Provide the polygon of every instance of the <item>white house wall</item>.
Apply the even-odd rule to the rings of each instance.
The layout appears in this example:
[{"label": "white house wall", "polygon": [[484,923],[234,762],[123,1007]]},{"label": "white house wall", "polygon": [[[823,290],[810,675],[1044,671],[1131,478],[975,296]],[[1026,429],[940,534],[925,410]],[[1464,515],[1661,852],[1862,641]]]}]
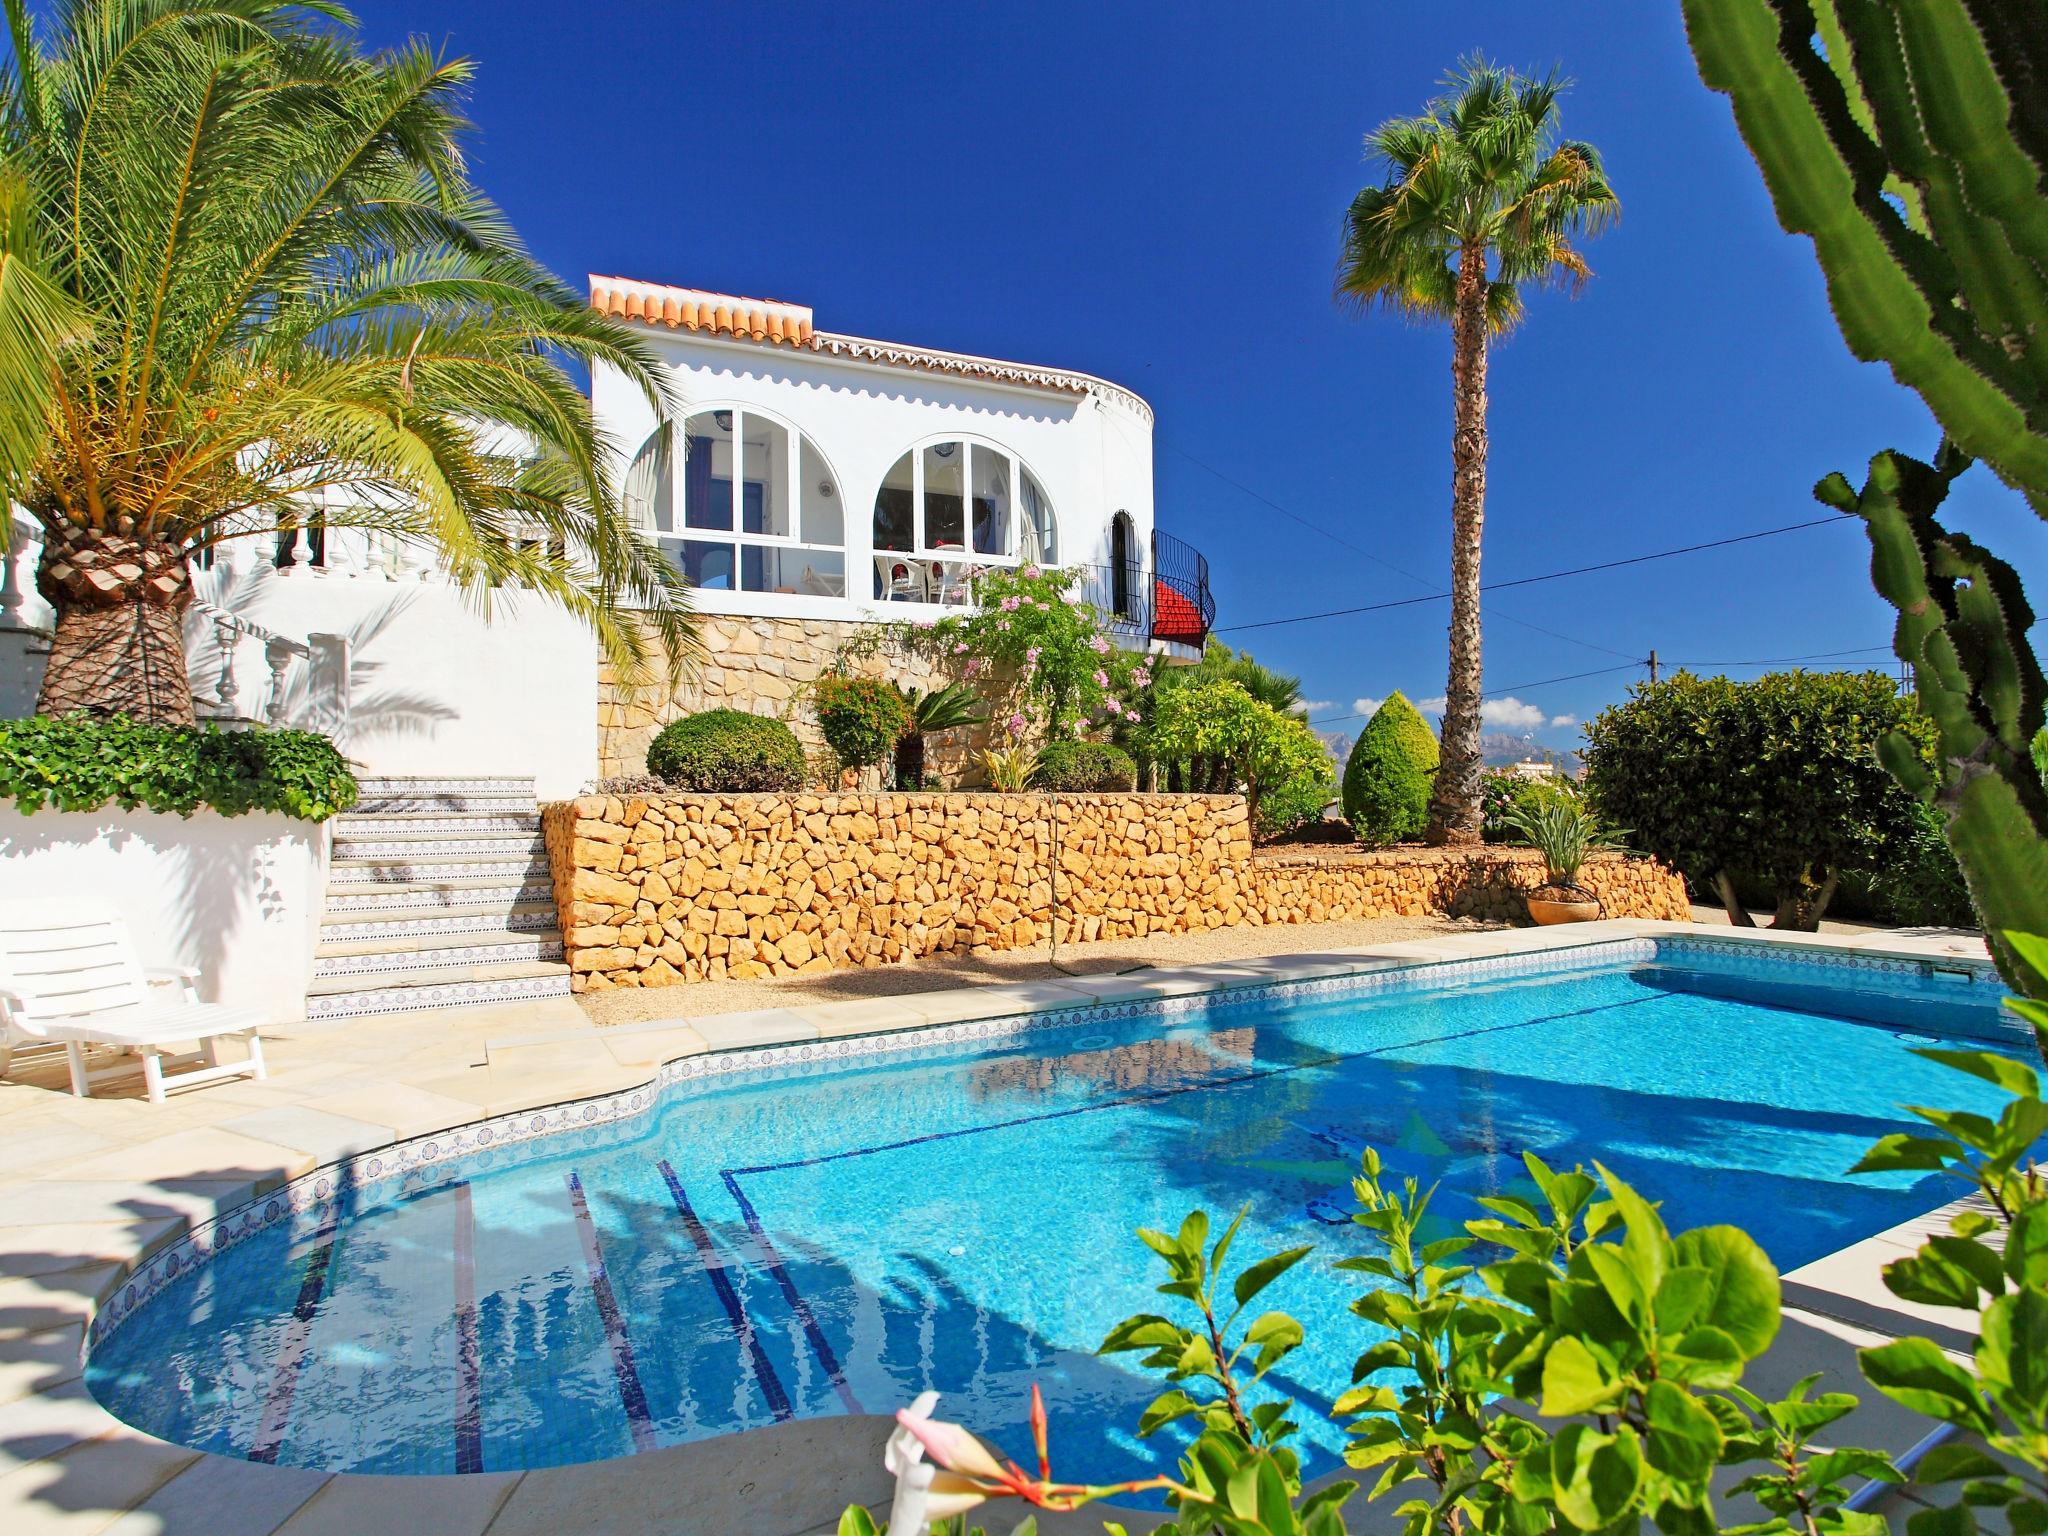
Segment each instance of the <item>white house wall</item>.
[{"label": "white house wall", "polygon": [[[680,417],[698,410],[731,405],[757,408],[800,429],[823,456],[839,489],[845,521],[849,599],[703,591],[698,605],[712,611],[822,618],[901,618],[903,606],[871,602],[873,501],[885,475],[907,449],[952,435],[983,439],[1009,451],[1038,478],[1054,508],[1060,565],[1107,565],[1112,518],[1120,510],[1131,516],[1139,552],[1148,549],[1153,522],[1151,422],[1113,397],[987,382],[775,346],[669,334],[650,328],[649,338],[668,365]],[[593,405],[599,425],[612,438],[618,475],[655,427],[655,411],[644,395],[613,368],[601,365],[593,374]]]}]

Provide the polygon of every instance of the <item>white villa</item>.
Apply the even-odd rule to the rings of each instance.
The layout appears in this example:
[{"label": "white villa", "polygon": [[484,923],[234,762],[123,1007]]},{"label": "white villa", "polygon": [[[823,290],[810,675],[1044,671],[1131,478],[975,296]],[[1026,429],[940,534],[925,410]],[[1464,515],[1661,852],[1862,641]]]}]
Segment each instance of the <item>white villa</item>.
[{"label": "white villa", "polygon": [[[1079,569],[1081,594],[1113,616],[1120,643],[1182,661],[1197,658],[1214,613],[1202,557],[1155,528],[1151,408],[1128,390],[1086,374],[819,331],[809,308],[610,278],[591,279],[593,305],[644,328],[671,372],[677,416],[659,423],[645,397],[613,371],[597,371],[592,396],[632,517],[694,584],[707,663],[675,691],[619,691],[581,625],[527,591],[496,589],[485,614],[439,575],[429,552],[321,522],[317,505],[298,528],[224,545],[197,575],[185,633],[196,708],[203,717],[323,730],[356,762],[364,797],[354,813],[313,829],[282,817],[39,812],[9,829],[0,892],[95,890],[205,976],[208,997],[259,1007],[275,1018],[327,1018],[563,994],[571,982],[535,802],[571,797],[600,777],[644,772],[646,746],[667,720],[717,705],[784,717],[813,747],[820,743],[797,693],[858,637],[861,669],[929,688],[939,675],[925,655],[887,641],[894,629],[970,605],[983,572],[1031,563]],[[40,534],[25,516],[0,567],[0,719],[33,713],[51,614],[34,589]],[[963,765],[965,740],[936,752],[939,767]]]},{"label": "white villa", "polygon": [[[668,718],[719,704],[775,715],[862,624],[906,624],[970,604],[982,571],[1025,564],[1080,568],[1082,594],[1117,618],[1123,643],[1192,661],[1214,615],[1202,557],[1155,528],[1151,407],[1127,389],[1082,373],[821,331],[809,307],[594,276],[590,300],[601,312],[642,324],[672,372],[678,418],[658,423],[646,398],[610,368],[596,371],[592,400],[600,429],[625,450],[617,467],[631,515],[693,583],[711,665],[673,697],[617,697],[589,639],[573,622],[516,591],[495,594],[487,622],[436,578],[427,554],[317,525],[224,547],[187,622],[193,682],[202,713],[327,729],[370,775],[532,775],[543,799],[570,794],[603,774],[641,772],[646,744]],[[34,591],[35,534],[23,518],[0,598],[0,715],[32,713],[46,610]]]}]

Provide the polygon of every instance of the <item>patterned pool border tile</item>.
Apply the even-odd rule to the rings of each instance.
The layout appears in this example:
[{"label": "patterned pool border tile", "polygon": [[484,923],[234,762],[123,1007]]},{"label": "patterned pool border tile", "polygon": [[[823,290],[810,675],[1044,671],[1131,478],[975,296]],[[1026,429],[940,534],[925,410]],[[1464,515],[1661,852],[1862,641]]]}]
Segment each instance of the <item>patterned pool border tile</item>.
[{"label": "patterned pool border tile", "polygon": [[1051,1029],[1142,1018],[1174,1019],[1194,1013],[1455,982],[1515,978],[1697,954],[1881,974],[1926,976],[1938,970],[1996,977],[1987,961],[1931,961],[1729,939],[1675,935],[1590,940],[1586,943],[1462,959],[1420,960],[1392,965],[1362,954],[1361,969],[1308,979],[1253,981],[1183,995],[1084,1003],[953,1023],[910,1026],[879,1033],[709,1052],[666,1063],[644,1084],[610,1094],[501,1116],[405,1140],[311,1172],[195,1227],[142,1261],[93,1314],[84,1337],[87,1354],[165,1288],[196,1266],[284,1220],[340,1218],[375,1190],[407,1198],[442,1182],[431,1176],[455,1161],[483,1159],[486,1166],[526,1143],[575,1132],[630,1131],[676,1086],[711,1084],[741,1075],[796,1080],[907,1052],[935,1055]]}]

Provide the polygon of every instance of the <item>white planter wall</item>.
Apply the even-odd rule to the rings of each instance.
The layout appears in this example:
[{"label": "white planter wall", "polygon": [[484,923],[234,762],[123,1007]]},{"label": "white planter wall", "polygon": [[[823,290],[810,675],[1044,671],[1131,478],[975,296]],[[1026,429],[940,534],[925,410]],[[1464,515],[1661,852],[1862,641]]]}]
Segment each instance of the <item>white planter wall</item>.
[{"label": "white planter wall", "polygon": [[323,904],[330,839],[327,827],[264,812],[228,818],[202,808],[188,819],[147,810],[66,812],[44,809],[24,817],[11,803],[0,803],[0,899],[33,899],[39,895],[104,900],[124,915],[143,964],[184,964],[201,969],[200,993],[208,1000],[261,1008],[279,1021],[301,1019]]}]

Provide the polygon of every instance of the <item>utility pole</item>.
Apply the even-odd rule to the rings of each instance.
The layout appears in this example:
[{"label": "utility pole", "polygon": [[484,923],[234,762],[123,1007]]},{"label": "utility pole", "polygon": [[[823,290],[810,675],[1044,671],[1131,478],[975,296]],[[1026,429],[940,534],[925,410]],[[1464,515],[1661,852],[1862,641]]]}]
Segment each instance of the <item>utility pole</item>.
[{"label": "utility pole", "polygon": [[1659,658],[1656,649],[1651,649],[1647,662],[1650,684],[1655,685],[1659,680]]}]

